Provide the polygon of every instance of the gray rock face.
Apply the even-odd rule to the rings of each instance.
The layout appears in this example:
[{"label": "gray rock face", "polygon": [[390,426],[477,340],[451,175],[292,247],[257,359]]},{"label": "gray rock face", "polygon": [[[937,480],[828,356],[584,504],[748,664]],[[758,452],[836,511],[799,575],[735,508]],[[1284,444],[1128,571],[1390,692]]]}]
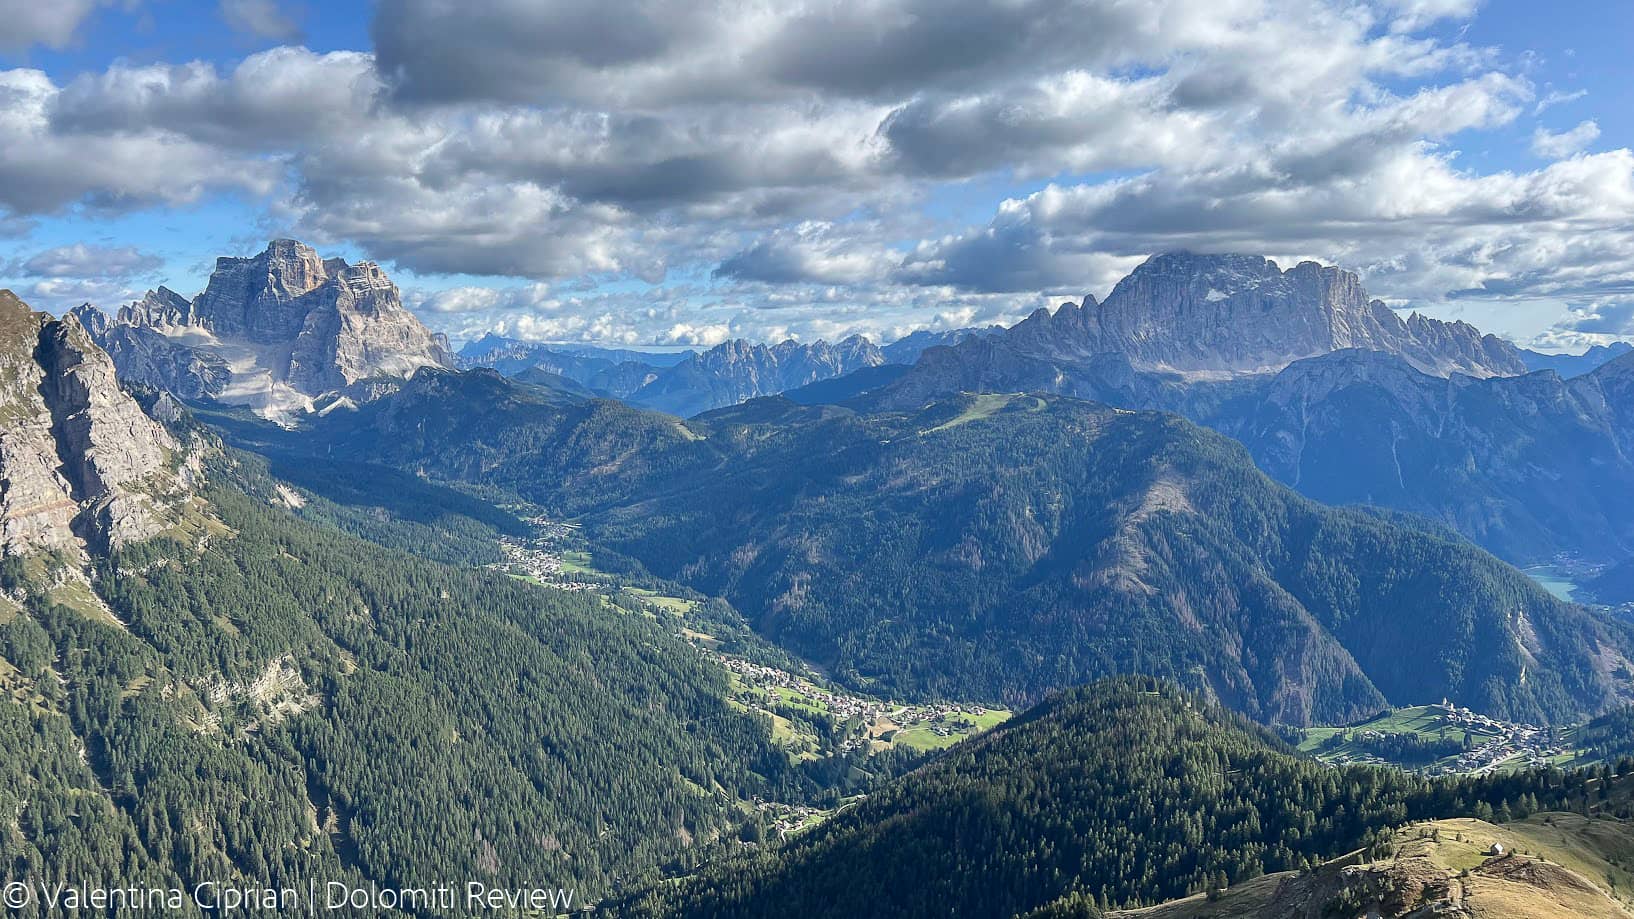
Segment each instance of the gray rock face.
[{"label": "gray rock face", "polygon": [[85,303],[70,313],[112,359],[122,381],[144,385],[192,400],[217,398],[231,382],[232,372],[226,361],[213,352],[184,344],[150,327],[110,322],[105,313]]},{"label": "gray rock face", "polygon": [[29,309],[9,291],[0,291],[0,474],[0,551],[15,555],[44,549],[109,548],[150,536],[163,527],[169,506],[186,490],[171,461],[179,446],[116,383],[114,364],[73,316],[59,321]]},{"label": "gray rock face", "polygon": [[684,417],[766,395],[771,395],[868,367],[883,365],[886,360],[877,346],[857,335],[832,344],[820,340],[807,346],[791,340],[770,347],[741,340],[728,341],[659,374],[630,397],[630,402]]},{"label": "gray rock face", "polygon": [[1151,257],[1117,285],[1103,304],[1088,298],[1079,306],[1068,304],[1053,314],[1041,309],[1004,337],[1012,348],[1031,357],[1070,361],[1108,352],[1125,356],[1136,369],[1198,374],[1264,373],[1279,370],[1293,361],[1350,348],[1396,353],[1421,370],[1441,377],[1456,373],[1479,377],[1517,375],[1527,371],[1517,349],[1494,336],[1485,336],[1466,323],[1446,323],[1415,314],[1405,321],[1382,302],[1368,299],[1356,274],[1306,261],[1284,272],[1271,261],[1256,256],[1173,253]]},{"label": "gray rock face", "polygon": [[369,387],[356,385],[377,378],[405,378],[422,366],[451,367],[454,362],[444,339],[430,331],[402,305],[399,290],[373,262],[350,265],[338,258],[323,259],[311,248],[293,240],[274,240],[264,252],[249,258],[220,257],[205,291],[190,303],[163,286],[121,310],[113,324],[95,332],[127,379],[148,383],[185,398],[211,398],[251,405],[271,418],[311,409],[313,398],[339,392],[367,392]]}]

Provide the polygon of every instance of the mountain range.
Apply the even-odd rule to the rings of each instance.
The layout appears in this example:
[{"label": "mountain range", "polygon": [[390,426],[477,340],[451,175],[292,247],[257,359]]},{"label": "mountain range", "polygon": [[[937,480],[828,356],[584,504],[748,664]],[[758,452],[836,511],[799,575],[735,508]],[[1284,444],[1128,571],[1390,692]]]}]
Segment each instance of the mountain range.
[{"label": "mountain range", "polygon": [[[1531,769],[1444,780],[1301,759],[1262,724],[1346,723],[1441,698],[1554,730],[1603,712],[1600,746],[1618,747],[1634,692],[1634,626],[1610,613],[1560,601],[1459,532],[1517,559],[1579,541],[1623,553],[1632,354],[1568,379],[1467,326],[1396,316],[1343,271],[1224,255],[1154,257],[1107,298],[1036,315],[1012,329],[922,336],[905,346],[731,343],[659,366],[619,353],[568,352],[558,367],[631,388],[623,401],[544,364],[556,354],[491,340],[471,355],[506,367],[461,370],[380,273],[277,240],[260,257],[222,260],[205,293],[189,301],[160,288],[112,318],[88,307],[56,320],[0,293],[0,807],[13,816],[0,882],[78,871],[85,883],[414,885],[468,877],[496,886],[567,884],[616,915],[1100,915],[1112,908],[1219,903],[1244,915],[1424,914],[1503,902],[1616,914],[1613,841],[1571,829],[1578,875],[1546,857],[1489,863],[1411,835],[1416,819],[1487,837],[1534,811],[1626,812],[1616,774]],[[889,717],[955,700],[1027,711],[906,774],[887,727],[838,706],[869,698]],[[545,530],[584,548],[547,559],[574,579],[552,590],[512,565],[556,552],[530,540]],[[1560,847],[1568,831],[1548,823],[1519,839]],[[747,682],[770,673],[779,690],[757,702]]]},{"label": "mountain range", "polygon": [[[427,887],[466,877],[495,887],[560,886],[593,903],[619,884],[738,833],[760,801],[812,804],[848,783],[818,778],[775,743],[768,724],[731,704],[727,673],[638,608],[620,612],[602,594],[553,590],[480,567],[502,557],[498,538],[527,528],[502,510],[404,476],[373,487],[381,499],[344,490],[342,503],[273,476],[266,459],[230,449],[170,396],[146,392],[141,402],[116,382],[113,363],[73,317],[55,321],[3,291],[0,299],[0,725],[0,804],[9,816],[0,879],[39,893],[71,870],[74,885],[112,890],[266,886]],[[309,480],[331,494],[344,477],[329,465]],[[35,903],[18,915],[62,914]]]},{"label": "mountain range", "polygon": [[941,331],[918,331],[880,348],[861,336],[852,336],[833,344],[821,340],[807,344],[789,340],[770,346],[736,338],[702,352],[652,352],[532,343],[489,334],[462,347],[459,356],[462,368],[489,367],[516,378],[530,371],[556,374],[601,394],[685,417],[762,396],[774,395],[883,366],[913,364],[925,350],[1000,331],[996,328]]},{"label": "mountain range", "polygon": [[1241,440],[1263,470],[1306,494],[1329,503],[1364,503],[1417,513],[1444,523],[1511,561],[1534,564],[1564,553],[1602,562],[1634,553],[1634,527],[1625,496],[1634,495],[1627,354],[1569,380],[1550,369],[1531,373],[1515,347],[1462,323],[1445,323],[1415,315],[1404,321],[1364,294],[1355,275],[1305,262],[1283,273],[1261,258],[1173,254],[1154,257],[1119,284],[1106,302],[1041,311],[1006,332],[927,351],[911,370],[859,397],[870,408],[910,409],[958,392],[1046,392],[1070,395],[1126,408],[1174,411]]},{"label": "mountain range", "polygon": [[1521,350],[1522,358],[1530,371],[1552,370],[1567,379],[1583,375],[1615,359],[1634,351],[1634,344],[1619,341],[1606,345],[1593,345],[1580,354],[1543,353],[1527,349]]}]

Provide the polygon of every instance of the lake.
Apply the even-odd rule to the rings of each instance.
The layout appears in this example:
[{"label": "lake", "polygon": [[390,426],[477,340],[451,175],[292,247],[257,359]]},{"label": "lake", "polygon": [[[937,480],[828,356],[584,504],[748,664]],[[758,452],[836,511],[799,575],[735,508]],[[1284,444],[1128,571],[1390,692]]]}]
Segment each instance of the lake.
[{"label": "lake", "polygon": [[1569,602],[1573,600],[1573,595],[1578,586],[1566,573],[1553,566],[1544,565],[1526,568],[1522,571],[1556,597]]}]

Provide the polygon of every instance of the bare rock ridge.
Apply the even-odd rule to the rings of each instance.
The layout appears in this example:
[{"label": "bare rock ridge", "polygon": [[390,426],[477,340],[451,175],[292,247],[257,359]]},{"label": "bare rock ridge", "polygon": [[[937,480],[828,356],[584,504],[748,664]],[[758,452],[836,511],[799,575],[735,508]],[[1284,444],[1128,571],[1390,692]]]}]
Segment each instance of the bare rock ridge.
[{"label": "bare rock ridge", "polygon": [[375,263],[322,258],[310,247],[291,239],[272,240],[265,251],[248,258],[220,257],[204,292],[191,301],[162,286],[120,310],[113,321],[81,319],[112,355],[124,379],[143,382],[188,398],[210,398],[251,407],[272,418],[313,410],[315,398],[335,393],[365,399],[379,390],[368,381],[405,378],[422,366],[451,367],[455,364],[445,339],[429,330],[402,305],[399,290]]},{"label": "bare rock ridge", "polygon": [[184,477],[176,462],[179,446],[116,382],[114,364],[73,316],[59,321],[31,309],[9,291],[0,291],[0,464],[0,554],[10,555],[50,549],[105,548],[148,537],[164,526],[170,506],[185,492]]},{"label": "bare rock ridge", "polygon": [[1414,314],[1405,320],[1381,301],[1368,299],[1357,274],[1307,261],[1285,271],[1266,258],[1244,255],[1201,255],[1179,252],[1155,255],[1118,283],[1103,304],[1087,297],[1081,305],[1067,304],[1054,313],[1041,309],[1009,332],[1007,344],[1033,357],[1059,360],[1111,353],[1123,355],[1135,369],[1197,374],[1269,373],[1301,359],[1351,348],[1395,352],[1421,371],[1442,377],[1457,373],[1480,377],[1518,375],[1528,371],[1516,347],[1463,322],[1449,323]]}]

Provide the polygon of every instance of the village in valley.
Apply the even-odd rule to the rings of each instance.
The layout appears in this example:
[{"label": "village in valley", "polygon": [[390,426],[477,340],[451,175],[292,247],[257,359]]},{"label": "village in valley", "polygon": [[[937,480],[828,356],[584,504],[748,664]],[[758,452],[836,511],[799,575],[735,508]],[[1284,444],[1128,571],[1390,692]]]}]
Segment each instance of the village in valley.
[{"label": "village in valley", "polygon": [[1387,764],[1427,775],[1476,775],[1521,768],[1571,764],[1579,758],[1569,731],[1495,719],[1445,700],[1438,704],[1415,706],[1389,711],[1363,723],[1345,727],[1321,727],[1302,729],[1297,747],[1330,764]]},{"label": "village in valley", "polygon": [[531,531],[525,536],[505,536],[500,542],[506,560],[488,567],[555,589],[599,591],[626,604],[633,603],[652,616],[676,620],[676,634],[728,671],[734,705],[763,713],[771,719],[774,735],[796,756],[807,758],[849,753],[863,748],[881,750],[899,746],[922,751],[939,749],[1004,722],[1011,712],[978,704],[942,702],[912,704],[888,701],[836,687],[808,668],[801,672],[756,662],[721,650],[721,642],[688,616],[696,611],[698,601],[626,584],[593,568],[575,524],[532,515],[525,520]]},{"label": "village in valley", "polygon": [[[576,524],[536,516],[528,518],[529,534],[501,539],[505,560],[489,567],[557,589],[598,591],[607,597],[610,607],[639,610],[673,625],[675,635],[721,666],[729,678],[732,705],[765,715],[776,738],[791,755],[804,760],[900,747],[921,752],[940,749],[1001,724],[1011,712],[974,703],[930,702],[912,704],[889,701],[838,687],[807,666],[792,661],[779,665],[730,652],[711,629],[719,628],[695,617],[700,600],[631,585],[593,568]],[[1343,727],[1317,727],[1291,730],[1288,739],[1302,750],[1329,764],[1388,764],[1426,775],[1475,775],[1527,767],[1571,764],[1580,757],[1571,740],[1571,731],[1500,720],[1447,701],[1385,712],[1365,722]],[[812,825],[828,812],[771,802],[756,802],[770,825],[783,835]]]},{"label": "village in valley", "polygon": [[586,577],[590,572],[586,553],[564,547],[578,528],[577,524],[554,521],[542,516],[534,516],[525,520],[532,532],[526,537],[500,536],[499,544],[506,557],[505,561],[487,566],[553,588],[565,590],[604,589],[606,585],[593,578]]}]

